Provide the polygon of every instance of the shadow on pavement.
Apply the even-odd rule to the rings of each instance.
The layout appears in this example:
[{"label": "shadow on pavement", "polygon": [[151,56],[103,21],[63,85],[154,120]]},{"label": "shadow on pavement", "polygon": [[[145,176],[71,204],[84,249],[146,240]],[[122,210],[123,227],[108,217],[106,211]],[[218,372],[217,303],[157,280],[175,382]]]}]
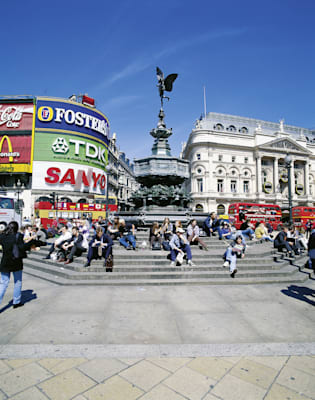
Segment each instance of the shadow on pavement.
[{"label": "shadow on pavement", "polygon": [[315,306],[315,301],[312,300],[307,297],[308,296],[315,298],[315,290],[305,287],[295,285],[291,285],[287,287],[289,288],[281,290],[282,293],[290,297],[291,297],[304,301],[309,304]]},{"label": "shadow on pavement", "polygon": [[[21,302],[25,304],[33,300],[37,299],[37,294],[32,291],[34,290],[22,290],[22,293]],[[13,306],[13,301],[11,300],[7,305],[0,309],[0,313],[1,313]]]}]

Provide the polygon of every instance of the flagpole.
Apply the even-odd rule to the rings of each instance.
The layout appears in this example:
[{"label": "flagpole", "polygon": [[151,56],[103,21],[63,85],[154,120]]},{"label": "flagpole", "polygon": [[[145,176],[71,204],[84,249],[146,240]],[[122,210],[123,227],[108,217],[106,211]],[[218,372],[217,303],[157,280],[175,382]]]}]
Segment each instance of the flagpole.
[{"label": "flagpole", "polygon": [[206,120],[206,98],[205,85],[203,89],[204,89],[204,116]]}]

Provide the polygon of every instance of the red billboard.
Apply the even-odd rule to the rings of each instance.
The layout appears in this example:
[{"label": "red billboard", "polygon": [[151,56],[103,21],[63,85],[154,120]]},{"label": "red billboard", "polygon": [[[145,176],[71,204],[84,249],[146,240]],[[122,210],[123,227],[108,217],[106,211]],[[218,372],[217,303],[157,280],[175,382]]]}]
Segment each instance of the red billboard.
[{"label": "red billboard", "polygon": [[31,161],[31,155],[32,135],[27,135],[23,136],[17,135],[13,136],[1,135],[0,131],[0,164],[12,164],[10,163],[29,164]]},{"label": "red billboard", "polygon": [[34,109],[34,105],[31,103],[11,103],[4,103],[0,104],[0,132],[5,131],[5,132],[14,131],[32,131]]}]

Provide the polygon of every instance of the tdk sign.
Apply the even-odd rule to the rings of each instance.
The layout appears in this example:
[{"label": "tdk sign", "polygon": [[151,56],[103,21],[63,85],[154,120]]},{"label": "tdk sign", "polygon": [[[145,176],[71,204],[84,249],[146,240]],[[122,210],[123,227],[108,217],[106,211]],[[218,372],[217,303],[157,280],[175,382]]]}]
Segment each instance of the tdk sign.
[{"label": "tdk sign", "polygon": [[100,134],[102,136],[102,140],[104,140],[104,135],[108,139],[109,127],[109,123],[107,118],[101,113],[95,109],[91,110],[87,107],[66,101],[56,100],[47,101],[38,99],[37,104],[37,109],[36,128],[51,129],[55,130],[58,129],[66,131],[76,131],[87,134],[94,137],[100,138]]}]

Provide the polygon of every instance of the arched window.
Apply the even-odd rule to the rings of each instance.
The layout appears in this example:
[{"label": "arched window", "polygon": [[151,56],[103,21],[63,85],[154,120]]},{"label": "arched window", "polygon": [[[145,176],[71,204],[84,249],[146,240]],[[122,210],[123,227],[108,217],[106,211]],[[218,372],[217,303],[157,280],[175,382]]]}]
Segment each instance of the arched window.
[{"label": "arched window", "polygon": [[222,215],[225,214],[225,206],[223,204],[219,204],[217,207],[217,213],[218,215]]},{"label": "arched window", "polygon": [[243,127],[239,129],[239,132],[242,133],[248,133],[248,128],[244,127]]},{"label": "arched window", "polygon": [[227,131],[234,132],[236,131],[236,127],[234,125],[230,125],[227,129]]},{"label": "arched window", "polygon": [[88,203],[87,199],[86,198],[82,198],[78,200],[78,203]]},{"label": "arched window", "polygon": [[214,128],[216,130],[224,130],[224,126],[221,124],[219,123],[215,125]]},{"label": "arched window", "polygon": [[197,204],[195,207],[195,211],[198,211],[203,212],[204,208],[202,204]]},{"label": "arched window", "polygon": [[72,203],[72,200],[70,198],[66,197],[63,197],[58,200],[61,202]]},{"label": "arched window", "polygon": [[39,198],[34,201],[37,202],[42,202],[40,201],[50,202],[51,200],[51,198],[47,196],[40,196]]}]

